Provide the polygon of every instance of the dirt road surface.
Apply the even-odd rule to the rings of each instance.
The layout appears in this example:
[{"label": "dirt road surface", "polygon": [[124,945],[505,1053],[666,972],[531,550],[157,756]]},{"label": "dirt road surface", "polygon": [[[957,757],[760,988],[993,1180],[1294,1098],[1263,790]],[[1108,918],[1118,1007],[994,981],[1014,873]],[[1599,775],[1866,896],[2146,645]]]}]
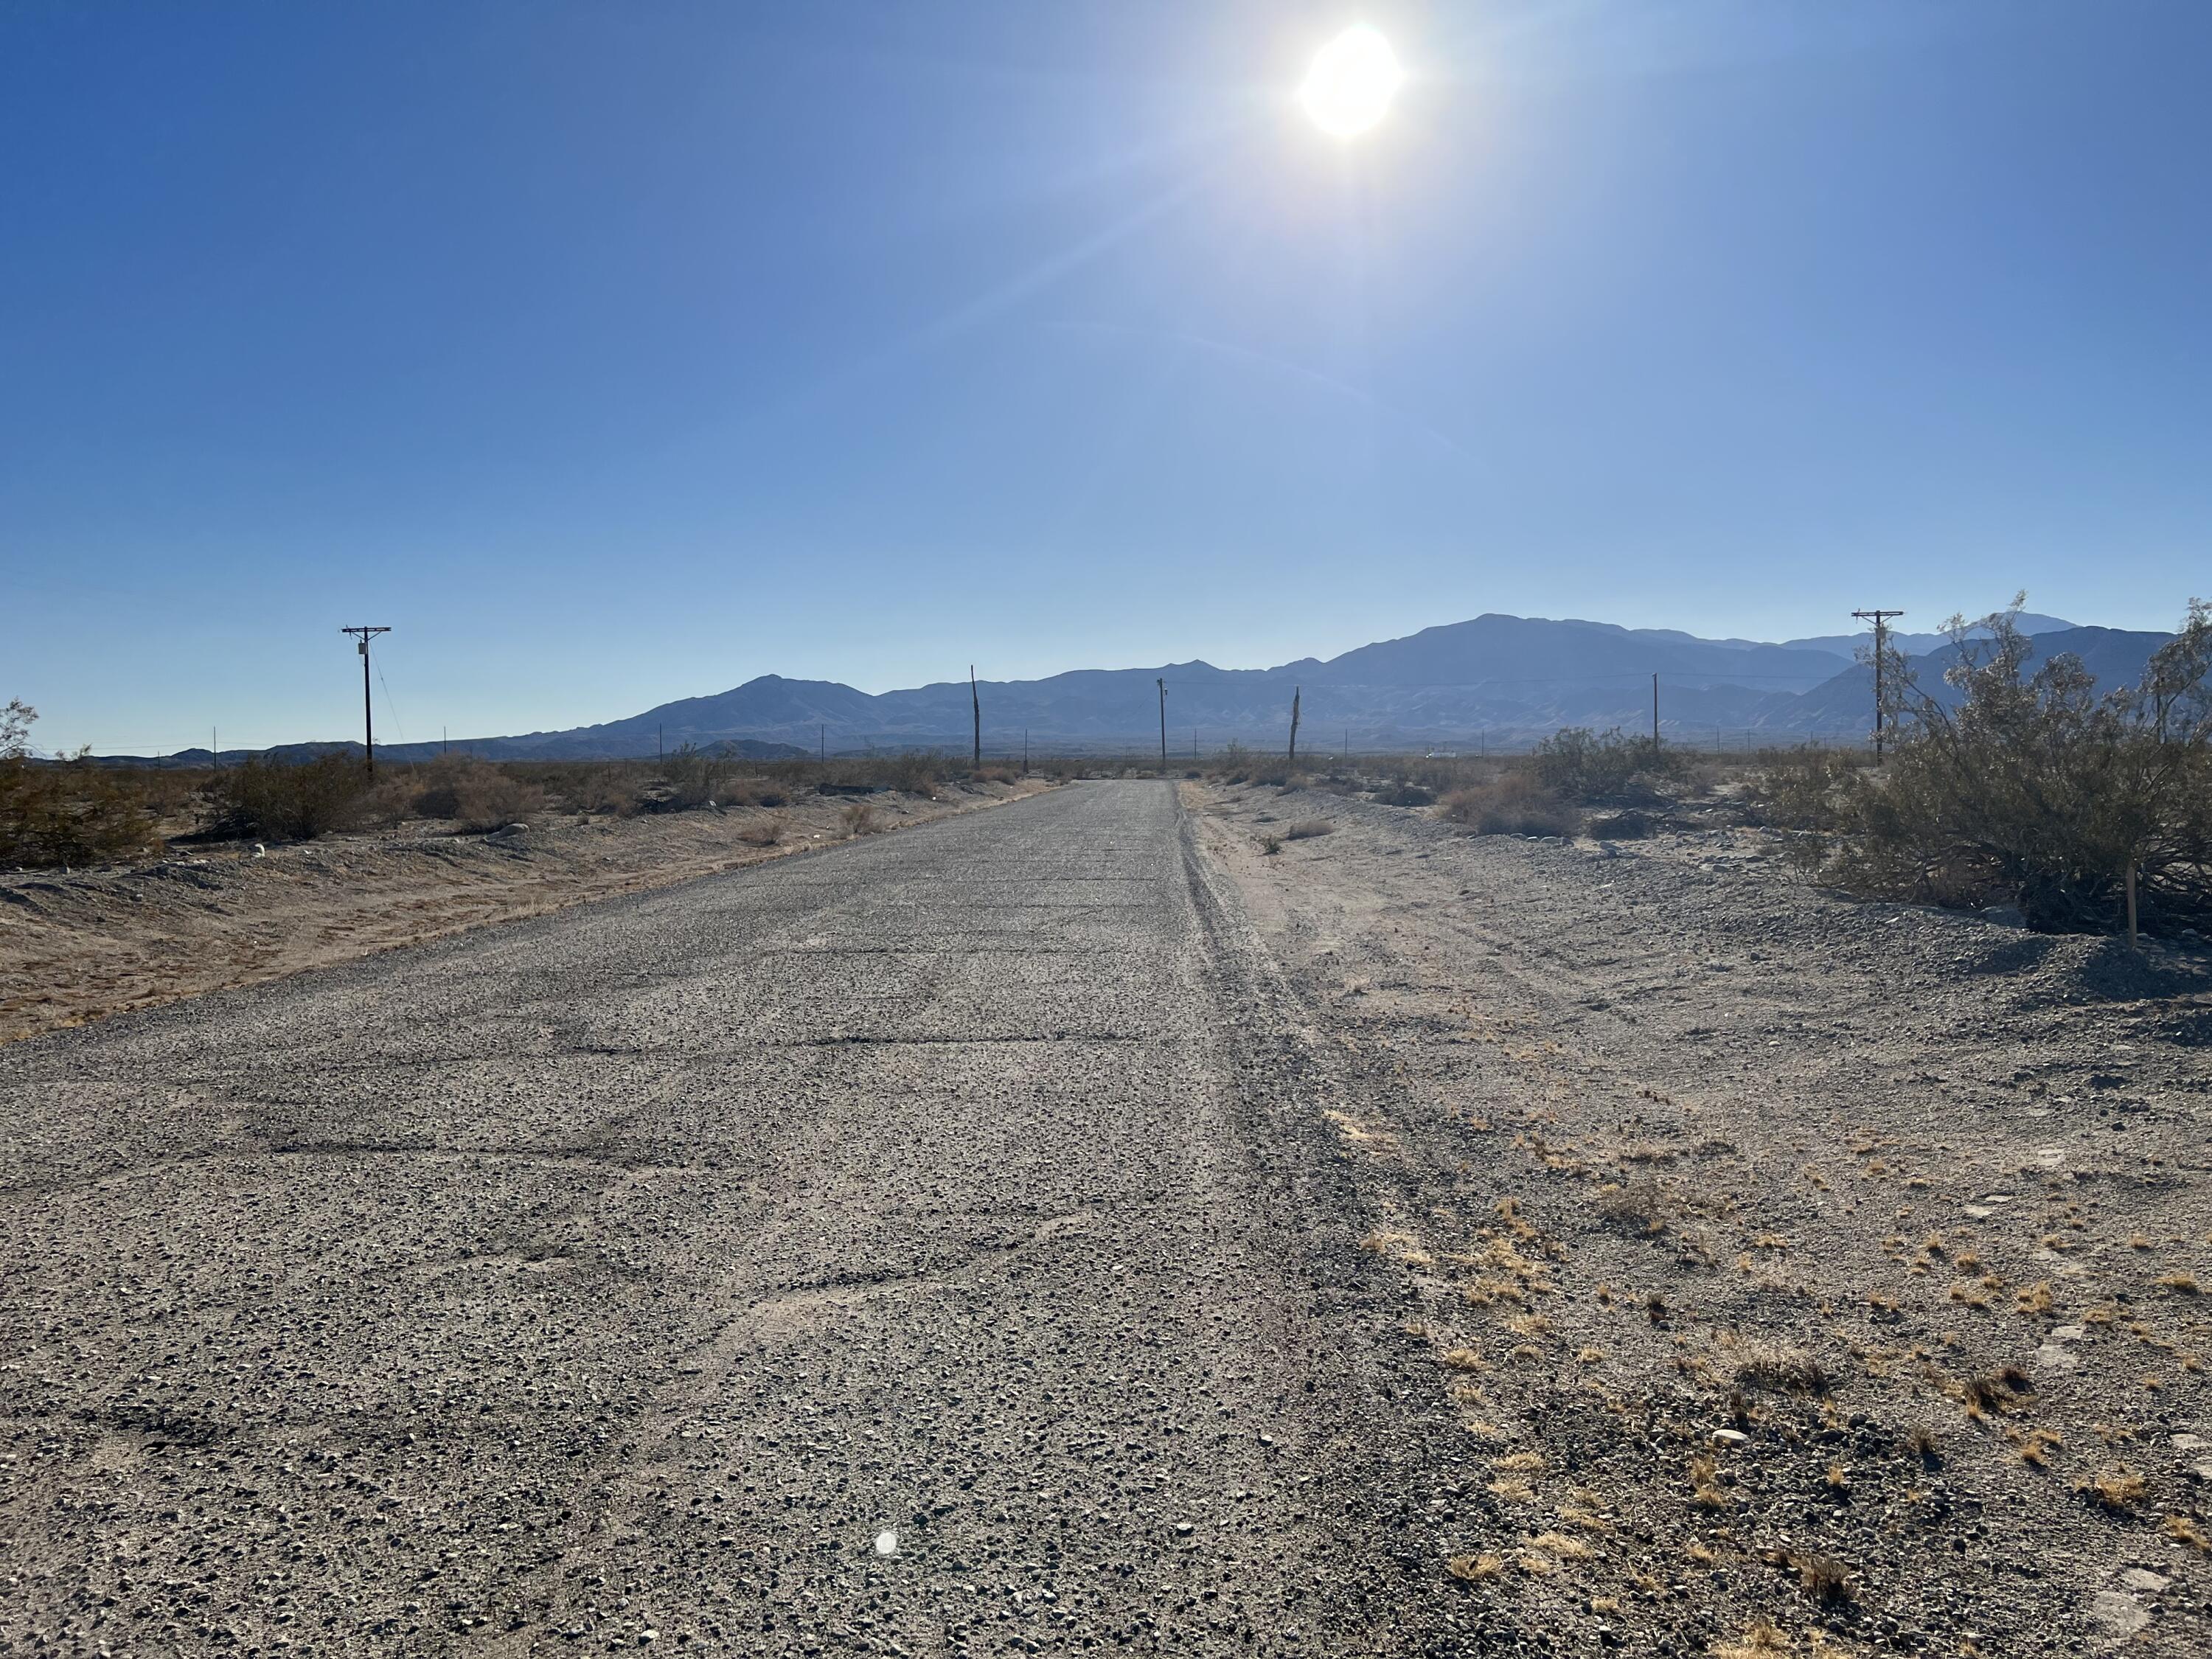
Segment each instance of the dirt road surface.
[{"label": "dirt road surface", "polygon": [[1422,812],[1309,790],[1088,782],[982,812],[0,1048],[0,1650],[522,1656],[654,1647],[718,1652],[1823,1655],[2201,1654],[2212,1648],[2212,963],[1812,890],[1758,833],[1724,827],[1622,846],[1465,838]]},{"label": "dirt road surface", "polygon": [[1169,785],[1085,784],[975,816],[15,1043],[0,1051],[1,1649],[76,1653],[552,1653],[657,1647],[733,1652],[1354,1651],[1453,1628],[1431,1607],[1436,1540],[1407,1547],[1405,1500],[1378,1474],[1422,1416],[1393,1404],[1411,1367],[1370,1342],[1377,1271],[1357,1249],[1347,1181],[1319,1117],[1298,1102],[1297,1060],[1250,944],[1194,867]]},{"label": "dirt road surface", "polygon": [[[218,989],[252,984],[482,927],[549,913],[574,903],[651,890],[850,837],[845,813],[855,799],[808,792],[764,805],[622,817],[544,813],[489,835],[457,833],[459,825],[409,823],[275,847],[180,840],[158,861],[72,871],[0,871],[0,1043]],[[1028,779],[1018,783],[945,782],[925,794],[883,790],[863,795],[872,831],[889,831],[998,804],[1043,786]]]}]

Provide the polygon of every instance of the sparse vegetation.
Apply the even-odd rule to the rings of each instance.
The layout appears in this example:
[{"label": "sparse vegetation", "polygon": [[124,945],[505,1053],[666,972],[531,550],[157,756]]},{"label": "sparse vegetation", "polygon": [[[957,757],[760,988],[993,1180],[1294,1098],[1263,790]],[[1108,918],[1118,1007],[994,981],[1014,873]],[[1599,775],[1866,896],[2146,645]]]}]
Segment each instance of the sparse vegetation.
[{"label": "sparse vegetation", "polygon": [[355,826],[363,816],[369,781],[361,760],[338,750],[313,759],[295,762],[251,759],[217,774],[209,793],[216,807],[215,829],[230,835],[278,840],[307,840]]},{"label": "sparse vegetation", "polygon": [[20,700],[11,700],[0,713],[0,866],[63,867],[128,859],[152,852],[159,847],[145,795],[133,782],[82,757],[58,763],[38,763],[29,757],[28,733],[37,711]]},{"label": "sparse vegetation", "polygon": [[403,789],[411,788],[413,813],[422,817],[455,821],[463,830],[476,831],[495,830],[529,817],[545,807],[544,790],[503,769],[471,757],[435,760],[395,781]]},{"label": "sparse vegetation", "polygon": [[1528,835],[1571,836],[1577,832],[1581,816],[1528,771],[1517,769],[1504,772],[1489,782],[1455,790],[1445,797],[1439,809],[1440,817],[1477,835]]},{"label": "sparse vegetation", "polygon": [[2029,669],[2033,641],[2016,627],[2019,603],[1972,626],[1954,617],[1948,697],[1922,690],[1902,659],[1886,663],[1886,714],[1898,724],[1892,759],[1878,771],[1802,757],[1767,768],[1763,789],[1772,810],[1824,835],[1810,854],[1832,880],[1870,895],[1960,906],[2015,903],[2032,926],[2049,931],[2110,931],[2124,925],[2126,875],[2136,871],[2142,924],[2154,931],[2212,921],[2212,604],[2193,600],[2179,635],[2153,655],[2139,685],[2101,692],[2079,659],[2061,654]]},{"label": "sparse vegetation", "polygon": [[1633,805],[1653,803],[1660,798],[1659,784],[1684,774],[1688,757],[1644,738],[1628,738],[1616,729],[1599,735],[1583,728],[1568,728],[1538,743],[1528,765],[1539,786],[1560,799],[1588,805]]}]

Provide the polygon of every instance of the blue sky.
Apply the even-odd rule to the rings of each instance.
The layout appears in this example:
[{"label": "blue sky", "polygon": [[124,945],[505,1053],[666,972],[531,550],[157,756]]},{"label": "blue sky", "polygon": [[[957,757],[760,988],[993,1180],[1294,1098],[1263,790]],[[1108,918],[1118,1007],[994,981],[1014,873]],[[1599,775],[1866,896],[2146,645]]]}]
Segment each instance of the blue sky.
[{"label": "blue sky", "polygon": [[[41,707],[40,742],[144,750],[345,735],[357,718],[358,672],[340,623],[391,623],[380,735],[490,734],[604,720],[769,672],[890,686],[1202,657],[1231,666],[1319,655],[1493,609],[1767,638],[1840,629],[1854,605],[1905,605],[1915,627],[2027,590],[2035,609],[2123,626],[2166,626],[2212,579],[2212,8],[2195,0],[1287,3],[553,3],[118,5],[16,0],[0,29],[0,690]],[[1413,76],[1385,125],[1352,144],[1318,133],[1293,98],[1312,50],[1355,21],[1383,31]]]}]

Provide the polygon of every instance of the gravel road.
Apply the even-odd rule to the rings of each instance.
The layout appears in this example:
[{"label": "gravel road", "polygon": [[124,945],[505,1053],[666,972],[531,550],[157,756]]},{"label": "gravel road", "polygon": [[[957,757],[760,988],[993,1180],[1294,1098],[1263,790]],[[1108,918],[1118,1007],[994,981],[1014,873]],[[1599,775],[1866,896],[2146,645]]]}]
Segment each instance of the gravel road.
[{"label": "gravel road", "polygon": [[1449,1636],[1429,1553],[1384,1554],[1407,1523],[1401,1468],[1441,1408],[1376,1334],[1400,1292],[1360,1250],[1351,1172],[1302,1089],[1300,1047],[1250,933],[1213,890],[1167,785],[1082,784],[985,813],[21,1042],[0,1051],[1,1648],[81,1653],[555,1653],[652,1644],[735,1652],[1374,1651]]}]

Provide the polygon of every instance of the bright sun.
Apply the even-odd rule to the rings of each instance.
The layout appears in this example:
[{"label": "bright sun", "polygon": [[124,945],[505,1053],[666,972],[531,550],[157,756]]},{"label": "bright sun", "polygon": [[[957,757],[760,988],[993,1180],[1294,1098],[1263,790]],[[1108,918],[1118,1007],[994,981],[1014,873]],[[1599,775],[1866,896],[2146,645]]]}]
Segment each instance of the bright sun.
[{"label": "bright sun", "polygon": [[1350,137],[1371,128],[1381,120],[1407,77],[1388,41],[1373,29],[1362,26],[1351,28],[1322,47],[1316,55],[1300,90],[1300,99],[1310,118],[1323,130],[1337,137]]}]

